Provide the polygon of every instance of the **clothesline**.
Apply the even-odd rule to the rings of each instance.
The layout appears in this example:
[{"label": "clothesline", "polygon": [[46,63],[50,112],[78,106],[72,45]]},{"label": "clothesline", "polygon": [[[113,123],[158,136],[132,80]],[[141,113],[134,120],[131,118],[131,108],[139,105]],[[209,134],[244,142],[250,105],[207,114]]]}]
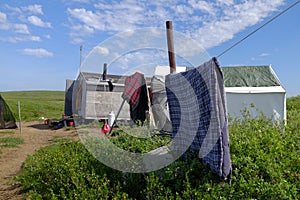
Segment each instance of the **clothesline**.
[{"label": "clothesline", "polygon": [[268,24],[273,21],[280,16],[289,10],[300,2],[300,0],[297,0],[297,1],[281,12],[269,20],[253,31],[251,32],[243,38],[225,50],[217,56],[216,57],[218,58],[225,54],[226,53],[239,44],[245,40],[258,31],[264,27]]}]

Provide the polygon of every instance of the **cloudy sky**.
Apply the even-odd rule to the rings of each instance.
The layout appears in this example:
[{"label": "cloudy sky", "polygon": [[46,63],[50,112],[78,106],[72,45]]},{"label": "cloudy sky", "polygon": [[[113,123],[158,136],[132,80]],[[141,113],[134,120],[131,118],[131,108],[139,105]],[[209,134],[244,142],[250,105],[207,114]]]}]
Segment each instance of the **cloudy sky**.
[{"label": "cloudy sky", "polygon": [[[29,90],[65,90],[65,79],[75,79],[79,70],[101,72],[103,63],[108,61],[110,67],[109,71],[115,73],[122,73],[130,68],[130,64],[145,67],[150,63],[161,64],[166,60],[165,22],[170,19],[173,23],[173,30],[177,32],[175,38],[175,50],[177,54],[179,64],[192,63],[192,65],[200,65],[203,60],[216,56],[292,4],[297,0],[216,0],[212,1],[194,0],[181,1],[177,0],[98,0],[68,0],[35,1],[0,0],[0,43],[1,65],[0,91]],[[290,96],[300,95],[300,65],[297,57],[300,51],[300,3],[288,11],[225,54],[218,58],[221,66],[244,65],[271,65]],[[102,56],[97,56],[97,60],[93,60],[93,55],[96,51],[101,55],[111,55],[110,60],[101,60]],[[80,48],[82,44],[82,55],[80,59]],[[194,61],[196,55],[199,59]],[[152,47],[152,52],[148,52]],[[82,64],[80,69],[80,60]]]}]

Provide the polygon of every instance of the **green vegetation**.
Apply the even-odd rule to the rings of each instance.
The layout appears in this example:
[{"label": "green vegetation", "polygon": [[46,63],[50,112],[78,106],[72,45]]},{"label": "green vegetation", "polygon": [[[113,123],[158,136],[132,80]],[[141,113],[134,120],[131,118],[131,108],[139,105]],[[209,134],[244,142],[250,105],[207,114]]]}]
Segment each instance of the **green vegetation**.
[{"label": "green vegetation", "polygon": [[8,137],[4,138],[0,138],[0,147],[16,147],[20,144],[23,144],[24,142],[24,140],[20,138],[11,137]]},{"label": "green vegetation", "polygon": [[[23,166],[23,172],[17,179],[23,187],[22,191],[28,194],[30,199],[300,199],[300,122],[300,98],[296,97],[288,99],[288,120],[286,126],[274,124],[263,116],[256,119],[250,119],[248,111],[244,111],[244,121],[236,120],[232,121],[229,126],[232,164],[233,168],[231,182],[222,180],[197,158],[188,160],[180,159],[165,168],[151,173],[139,174],[123,173],[105,166],[93,157],[80,142],[62,142],[40,150],[26,160]],[[134,152],[144,152],[165,144],[170,140],[157,139],[146,140],[142,138],[135,138],[121,132],[110,140],[121,148]]]},{"label": "green vegetation", "polygon": [[300,96],[293,96],[295,97],[291,97],[287,99],[287,110],[291,110],[293,109],[300,110]]},{"label": "green vegetation", "polygon": [[64,105],[65,93],[62,91],[23,91],[19,92],[1,92],[1,94],[12,111],[17,121],[18,121],[18,101],[20,101],[21,107],[21,117],[23,121],[32,121],[37,120],[42,117],[49,118],[61,118],[64,112]]}]

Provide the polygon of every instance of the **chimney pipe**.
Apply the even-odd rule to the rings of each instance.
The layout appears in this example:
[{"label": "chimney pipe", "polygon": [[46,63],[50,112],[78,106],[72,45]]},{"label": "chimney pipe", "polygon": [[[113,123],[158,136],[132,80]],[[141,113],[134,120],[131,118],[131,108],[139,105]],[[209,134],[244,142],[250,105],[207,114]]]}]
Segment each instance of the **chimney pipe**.
[{"label": "chimney pipe", "polygon": [[167,21],[166,23],[167,39],[168,51],[169,63],[170,69],[170,73],[176,73],[176,69],[175,52],[174,47],[173,32],[172,21]]},{"label": "chimney pipe", "polygon": [[107,70],[107,63],[104,63],[103,70],[102,79],[105,80],[106,80]]}]

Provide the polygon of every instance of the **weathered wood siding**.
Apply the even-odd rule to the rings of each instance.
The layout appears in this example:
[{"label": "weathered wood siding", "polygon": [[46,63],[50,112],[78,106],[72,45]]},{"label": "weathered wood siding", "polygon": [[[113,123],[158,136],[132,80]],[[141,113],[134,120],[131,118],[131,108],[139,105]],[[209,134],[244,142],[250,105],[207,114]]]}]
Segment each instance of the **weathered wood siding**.
[{"label": "weathered wood siding", "polygon": [[[121,96],[123,92],[113,92],[91,91],[86,91],[86,103],[85,118],[90,119],[100,119],[107,118],[109,112],[113,111],[115,115],[116,115],[118,111],[123,100]],[[130,119],[130,115],[129,106],[127,102],[126,101],[122,109],[118,118],[119,119]]]}]

